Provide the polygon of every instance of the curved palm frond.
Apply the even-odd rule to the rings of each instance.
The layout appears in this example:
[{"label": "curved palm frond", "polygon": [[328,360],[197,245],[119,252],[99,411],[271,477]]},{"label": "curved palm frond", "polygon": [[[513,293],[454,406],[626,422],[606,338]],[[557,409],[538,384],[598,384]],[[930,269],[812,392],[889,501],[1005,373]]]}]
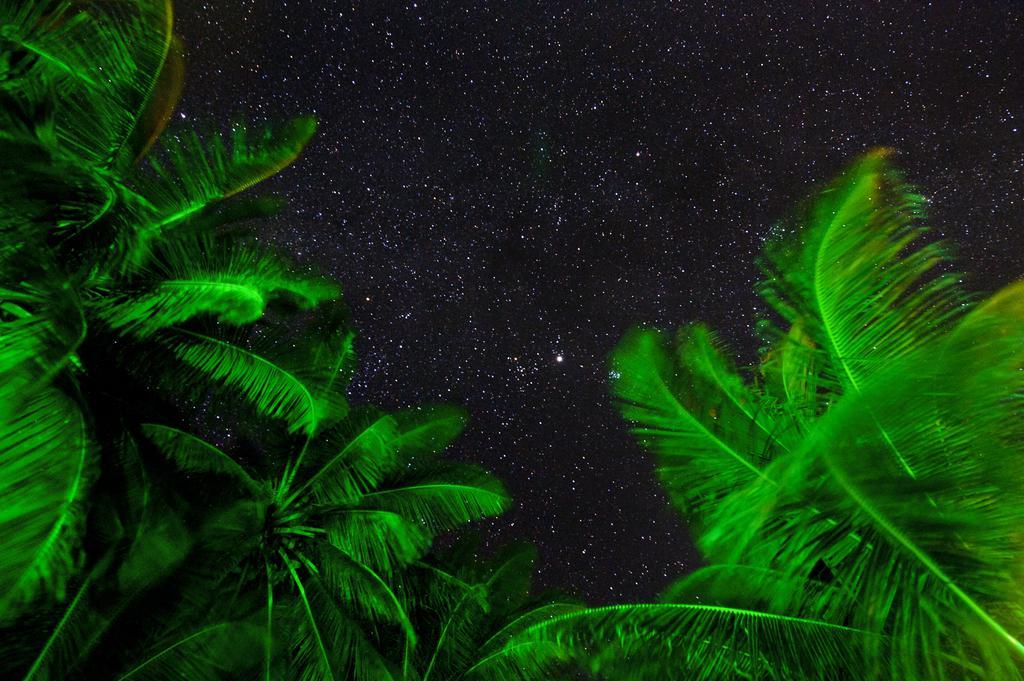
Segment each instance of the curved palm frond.
[{"label": "curved palm frond", "polygon": [[82,306],[77,297],[47,278],[36,285],[23,282],[13,287],[0,287],[0,420],[9,417],[27,395],[31,395],[48,384],[63,371],[76,362],[76,354],[85,338],[87,324]]},{"label": "curved palm frond", "polygon": [[415,645],[416,634],[405,608],[392,588],[377,572],[351,555],[326,542],[318,546],[317,554],[321,560],[317,563],[323,580],[335,591],[340,601],[353,607],[355,611],[366,615],[377,620],[399,624],[409,645]]},{"label": "curved palm frond", "polygon": [[289,502],[308,491],[320,502],[327,504],[343,504],[375,488],[395,464],[396,453],[393,443],[396,437],[397,425],[392,415],[371,413],[360,413],[323,433],[302,452],[312,451],[314,464],[309,470],[302,470],[302,460],[297,460],[294,467],[295,474],[302,473],[302,482],[289,497]]},{"label": "curved palm frond", "polygon": [[[765,389],[740,391],[756,414],[769,413],[779,427],[774,454],[758,466],[749,465],[751,447],[722,447],[737,440],[707,437],[729,432],[725,408],[705,397],[708,388],[691,372],[694,347],[672,362],[654,334],[637,332],[619,349],[615,390],[624,401],[623,412],[644,438],[656,443],[666,485],[687,511],[699,511],[702,524],[698,545],[709,558],[719,562],[679,582],[665,596],[671,600],[708,599],[718,607],[848,627],[862,633],[849,639],[847,651],[863,663],[857,677],[923,679],[1020,678],[1024,664],[1020,602],[1024,575],[1018,565],[1024,472],[1012,457],[1024,435],[1020,397],[1024,383],[1024,284],[1013,285],[970,311],[953,275],[943,274],[946,261],[941,245],[915,246],[925,231],[919,224],[919,202],[886,163],[884,151],[867,154],[811,203],[795,230],[785,230],[767,247],[763,265],[768,277],[758,290],[790,326],[786,334],[775,330],[761,366]],[[713,670],[708,676],[772,678],[776,671],[751,667]],[[787,651],[763,649],[762,662],[784,670]],[[685,463],[666,476],[665,460]]]},{"label": "curved palm frond", "polygon": [[315,431],[328,407],[316,398],[311,388],[299,374],[299,370],[286,367],[274,358],[265,356],[230,341],[183,329],[172,329],[157,339],[189,368],[177,373],[177,381],[206,382],[227,386],[241,395],[260,413],[269,417],[286,421],[290,431],[303,431],[309,433]]},{"label": "curved palm frond", "polygon": [[78,547],[85,517],[85,502],[95,465],[93,448],[82,413],[72,401],[54,388],[45,388],[32,397],[0,427],[0,532],[3,539],[0,552],[0,621],[10,621],[38,598],[64,601],[68,581],[81,565]]},{"label": "curved palm frond", "polygon": [[920,223],[920,197],[913,194],[887,162],[888,150],[880,149],[863,156],[815,199],[795,229],[780,228],[781,236],[767,244],[761,265],[768,277],[759,285],[758,292],[789,324],[799,323],[812,345],[823,353],[816,375],[817,384],[828,387],[834,395],[857,391],[875,372],[927,345],[961,314],[964,297],[958,287],[958,275],[941,272],[948,260],[942,244],[933,242],[913,249],[926,230]]},{"label": "curved palm frond", "polygon": [[153,423],[145,423],[141,425],[142,432],[169,458],[183,471],[187,472],[219,474],[232,478],[253,495],[261,495],[265,489],[251,477],[240,464],[219,448],[192,434],[177,428]]},{"label": "curved palm frond", "polygon": [[228,674],[247,670],[253,666],[253,653],[262,643],[255,625],[247,622],[223,621],[201,625],[175,634],[158,643],[136,664],[117,677],[118,681],[133,679],[171,680],[183,678],[214,681],[225,678]]},{"label": "curved palm frond", "polygon": [[759,479],[767,480],[762,468],[779,453],[787,450],[786,432],[760,403],[758,396],[744,386],[733,368],[729,366],[711,334],[702,326],[695,325],[681,330],[674,353],[670,353],[661,334],[652,330],[634,330],[619,343],[612,356],[612,387],[624,418],[635,424],[634,433],[657,453],[659,474],[674,503],[686,512],[701,516],[737,486]]},{"label": "curved palm frond", "polygon": [[52,141],[61,151],[96,167],[125,169],[139,151],[130,142],[139,132],[139,123],[150,101],[172,45],[170,0],[141,0],[85,6],[72,2],[25,2],[6,0],[0,4],[0,22],[4,27],[8,69],[6,88],[31,108],[49,105],[59,91],[59,104],[51,109]]},{"label": "curved palm frond", "polygon": [[591,671],[614,679],[700,679],[759,678],[776,680],[801,679],[835,679],[849,675],[860,679],[868,672],[865,660],[857,655],[855,642],[871,634],[857,629],[808,618],[789,617],[757,611],[693,604],[635,604],[578,609],[534,624],[510,640],[505,647],[514,656],[517,646],[524,647],[523,654],[532,655],[531,643],[539,654],[546,651],[545,644],[557,644],[590,661]]},{"label": "curved palm frond", "polygon": [[212,315],[220,322],[235,325],[249,324],[261,318],[269,301],[285,293],[302,308],[307,309],[339,295],[338,287],[322,278],[292,272],[280,257],[247,244],[241,249],[207,239],[179,240],[163,245],[143,276],[125,287],[123,292],[103,301],[98,315],[114,329],[144,338],[158,331],[184,322],[198,315]]},{"label": "curved palm frond", "polygon": [[453,529],[477,519],[502,513],[510,506],[510,499],[503,485],[496,479],[474,466],[460,464],[441,467],[436,470],[420,470],[404,476],[396,483],[363,495],[360,499],[361,506],[395,513],[425,526],[435,533]]},{"label": "curved palm frond", "polygon": [[153,219],[144,231],[158,234],[168,226],[197,214],[213,203],[230,197],[274,175],[295,161],[316,130],[314,118],[304,117],[294,119],[276,129],[268,127],[254,134],[242,125],[233,126],[230,145],[220,134],[210,135],[205,143],[196,132],[183,132],[171,138],[161,138],[162,160],[151,155],[149,159],[150,173],[135,176],[135,191],[152,206]]},{"label": "curved palm frond", "polygon": [[388,575],[422,557],[430,547],[432,536],[415,520],[390,511],[356,507],[336,509],[322,509],[328,542],[376,571]]}]

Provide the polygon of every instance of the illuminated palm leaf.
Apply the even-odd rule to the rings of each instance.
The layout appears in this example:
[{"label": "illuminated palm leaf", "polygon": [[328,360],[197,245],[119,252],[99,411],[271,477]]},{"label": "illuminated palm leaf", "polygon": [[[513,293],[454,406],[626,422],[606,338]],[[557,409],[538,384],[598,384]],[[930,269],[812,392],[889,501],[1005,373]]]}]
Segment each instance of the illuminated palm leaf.
[{"label": "illuminated palm leaf", "polygon": [[95,456],[82,413],[74,403],[54,389],[43,389],[0,426],[0,537],[0,621],[9,621],[40,598],[65,599],[67,583],[80,567],[79,537],[85,518],[85,499],[94,474]]},{"label": "illuminated palm leaf", "polygon": [[162,329],[182,323],[198,315],[212,315],[219,321],[235,325],[251,324],[262,316],[269,301],[286,294],[302,308],[309,308],[339,295],[338,287],[320,278],[291,272],[281,258],[248,245],[240,247],[204,239],[187,242],[177,241],[160,249],[158,259],[150,264],[144,276],[135,277],[122,294],[104,302],[99,316],[113,328],[144,337]]},{"label": "illuminated palm leaf", "polygon": [[957,287],[959,276],[942,272],[948,261],[943,244],[932,242],[921,245],[917,242],[928,232],[921,222],[921,197],[912,192],[887,162],[888,150],[872,151],[850,166],[833,184],[819,193],[791,224],[783,222],[767,245],[761,264],[767,276],[757,290],[789,324],[799,324],[805,343],[823,353],[817,371],[819,383],[837,393],[855,392],[876,371],[928,344],[954,321],[961,310],[963,295]]},{"label": "illuminated palm leaf", "polygon": [[[59,145],[62,153],[100,167],[124,170],[139,153],[132,138],[149,134],[138,131],[143,112],[147,110],[172,45],[170,4],[168,0],[140,0],[94,4],[86,9],[82,4],[63,0],[28,2],[5,0],[0,3],[0,25],[4,25],[5,87],[30,107],[51,107],[52,142]],[[59,103],[53,104],[54,92],[60,93]]]},{"label": "illuminated palm leaf", "polygon": [[680,331],[677,345],[670,349],[660,333],[652,330],[635,330],[625,337],[612,355],[612,386],[624,418],[635,424],[634,433],[657,453],[659,473],[674,503],[685,512],[700,516],[738,485],[764,478],[763,466],[789,447],[783,414],[765,410],[759,395],[744,385],[740,377],[727,361],[714,338],[703,326],[691,326]]},{"label": "illuminated palm leaf", "polygon": [[194,132],[182,133],[172,138],[164,137],[161,141],[163,152],[161,159],[154,155],[149,156],[150,173],[137,175],[134,188],[151,206],[153,217],[146,231],[158,233],[166,227],[195,215],[214,203],[235,195],[274,175],[295,161],[316,130],[315,120],[308,118],[296,118],[277,129],[267,128],[252,135],[245,127],[233,127],[230,144],[220,135],[210,135],[206,143]]},{"label": "illuminated palm leaf", "polygon": [[288,367],[288,357],[283,355],[277,357],[264,355],[232,341],[182,329],[175,329],[158,340],[185,365],[176,377],[177,381],[205,384],[222,385],[243,396],[258,412],[271,418],[284,420],[291,431],[314,432],[320,424],[321,419],[329,414],[330,405],[318,399],[304,374],[304,367]]},{"label": "illuminated palm leaf", "polygon": [[527,628],[507,643],[506,648],[544,644],[559,645],[590,661],[591,669],[602,677],[626,680],[653,678],[699,680],[754,678],[777,680],[806,679],[864,678],[871,665],[856,653],[858,643],[869,633],[819,620],[778,615],[764,612],[695,604],[648,604],[585,608],[548,618]]}]

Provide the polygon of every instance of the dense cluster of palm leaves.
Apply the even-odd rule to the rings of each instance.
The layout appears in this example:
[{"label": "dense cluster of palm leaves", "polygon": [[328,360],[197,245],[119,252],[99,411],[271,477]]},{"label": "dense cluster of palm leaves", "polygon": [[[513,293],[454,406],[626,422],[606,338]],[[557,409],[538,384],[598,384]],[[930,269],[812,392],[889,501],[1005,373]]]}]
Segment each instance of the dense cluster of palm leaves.
[{"label": "dense cluster of palm leaves", "polygon": [[647,679],[1020,678],[1022,663],[1019,556],[1024,516],[1020,405],[1024,376],[1024,287],[1017,284],[981,302],[963,293],[939,244],[921,244],[920,202],[877,151],[860,160],[779,228],[765,250],[761,291],[772,313],[760,326],[769,347],[744,377],[709,330],[692,324],[671,340],[650,329],[632,332],[613,354],[612,379],[625,416],[654,450],[670,497],[691,521],[709,565],[671,586],[659,602],[590,608],[560,595],[531,596],[532,551],[517,546],[486,562],[466,539],[439,550],[433,539],[510,505],[502,484],[477,467],[439,456],[464,425],[464,414],[451,407],[429,407],[394,413],[348,404],[345,390],[354,365],[353,338],[338,287],[259,242],[249,223],[278,209],[280,201],[245,191],[293,163],[315,130],[305,118],[258,130],[238,125],[224,130],[164,132],[181,89],[183,66],[167,0],[0,0],[0,645],[3,678],[535,680],[562,678]]},{"label": "dense cluster of palm leaves", "polygon": [[[159,0],[88,2],[2,0],[0,4],[0,392],[0,664],[4,678],[127,678],[402,679],[502,678],[510,667],[540,670],[567,657],[558,651],[523,653],[504,644],[529,622],[528,563],[518,558],[484,576],[469,562],[452,571],[426,559],[434,536],[505,509],[510,501],[499,482],[475,467],[437,457],[464,424],[461,411],[440,407],[393,413],[348,405],[344,394],[353,363],[353,338],[335,284],[294,266],[254,237],[247,223],[278,208],[275,199],[243,197],[242,192],[294,162],[315,128],[308,118],[258,131],[238,126],[222,132],[162,134],[181,88],[182,59],[171,29],[171,5]],[[231,420],[230,434],[212,426]]]},{"label": "dense cluster of palm leaves", "polygon": [[1021,413],[1024,378],[1024,284],[1013,284],[984,301],[965,294],[940,244],[922,239],[921,198],[907,188],[880,150],[864,156],[779,228],[766,245],[759,291],[770,310],[759,326],[767,343],[759,365],[742,375],[717,337],[702,325],[686,325],[674,338],[639,328],[623,340],[613,356],[613,384],[625,417],[656,454],[660,475],[674,504],[689,518],[709,565],[669,588],[664,602],[703,604],[708,610],[676,641],[695,678],[1018,679],[1024,668],[1022,581],[1024,561],[1024,444]]}]

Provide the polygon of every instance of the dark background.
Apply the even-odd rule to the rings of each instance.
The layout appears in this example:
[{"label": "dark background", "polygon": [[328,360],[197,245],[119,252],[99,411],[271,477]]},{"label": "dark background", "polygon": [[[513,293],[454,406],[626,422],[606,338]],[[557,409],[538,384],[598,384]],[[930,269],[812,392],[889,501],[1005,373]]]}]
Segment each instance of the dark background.
[{"label": "dark background", "polygon": [[929,199],[935,231],[956,243],[973,288],[991,289],[1024,273],[1024,202],[1024,3],[769,3],[341,2],[314,0],[178,0],[177,27],[187,46],[186,94],[175,124],[207,128],[224,121],[263,122],[301,113],[316,113],[322,130],[302,160],[266,187],[291,198],[291,209],[267,227],[265,236],[342,281],[361,335],[355,398],[393,407],[440,401],[466,405],[474,420],[453,454],[479,462],[507,480],[517,508],[486,526],[492,541],[526,537],[539,545],[541,584],[570,587],[595,602],[650,598],[670,580],[699,564],[684,523],[668,509],[645,454],[632,443],[608,399],[606,356],[626,328],[640,322],[671,328],[690,320],[706,320],[733,344],[740,362],[753,359],[754,258],[772,223],[813,184],[827,179],[852,157],[875,145],[893,145],[908,176]]}]

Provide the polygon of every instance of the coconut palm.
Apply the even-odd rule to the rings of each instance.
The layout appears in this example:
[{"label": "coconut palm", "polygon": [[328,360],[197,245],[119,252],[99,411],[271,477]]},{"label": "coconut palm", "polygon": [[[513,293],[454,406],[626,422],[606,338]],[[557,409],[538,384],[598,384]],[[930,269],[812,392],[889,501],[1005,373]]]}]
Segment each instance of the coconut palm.
[{"label": "coconut palm", "polygon": [[661,657],[643,642],[651,629],[636,629],[634,639],[652,664],[683,658],[691,665],[674,669],[685,678],[749,678],[788,678],[1015,679],[1024,668],[1021,574],[1024,467],[1020,465],[1024,287],[1017,283],[977,304],[962,292],[940,243],[922,244],[921,201],[903,182],[880,149],[860,159],[776,230],[765,248],[759,292],[775,314],[760,324],[769,345],[759,366],[745,374],[737,370],[723,344],[702,325],[686,325],[673,339],[649,329],[632,331],[612,357],[613,386],[624,416],[656,457],[660,476],[674,504],[687,516],[710,565],[674,584],[663,597],[666,604],[707,609],[704,621],[657,622],[675,652]]},{"label": "coconut palm", "polygon": [[[400,595],[401,569],[427,551],[433,535],[474,518],[499,512],[508,504],[500,484],[473,466],[438,460],[433,456],[462,428],[462,414],[446,408],[389,415],[373,409],[349,410],[344,393],[353,363],[353,339],[336,285],[294,267],[232,225],[276,211],[278,201],[235,196],[295,161],[316,126],[304,117],[255,133],[236,125],[227,133],[161,135],[180,91],[182,68],[168,1],[118,0],[104,3],[0,1],[0,76],[3,80],[0,185],[6,204],[0,223],[0,371],[4,377],[0,399],[0,531],[0,621],[6,628],[3,668],[13,678],[226,678],[251,671],[265,678],[402,678],[416,641],[405,612],[411,596]],[[237,416],[238,451],[219,447],[195,434],[205,419],[197,403]],[[302,329],[286,325],[295,310],[307,310]],[[391,659],[390,635],[402,638],[397,659]]]},{"label": "coconut palm", "polygon": [[[315,129],[311,119],[300,119],[258,134],[236,126],[228,143],[219,135],[199,136],[188,131],[162,140],[159,153],[148,153],[165,126],[180,89],[181,59],[172,31],[169,2],[148,0],[93,3],[0,1],[0,189],[4,207],[0,216],[0,408],[0,622],[9,622],[37,604],[67,599],[69,581],[85,564],[80,548],[89,491],[99,472],[101,458],[112,464],[145,413],[170,410],[198,392],[224,389],[246,398],[258,412],[285,419],[294,429],[312,432],[322,414],[344,407],[336,394],[317,405],[289,369],[232,340],[224,330],[256,321],[275,301],[306,308],[337,297],[337,286],[290,266],[284,259],[223,226],[268,212],[275,203],[227,199],[293,162]],[[216,329],[201,334],[199,324],[212,318]]]},{"label": "coconut palm", "polygon": [[[193,608],[197,622],[241,622],[243,637],[258,622],[262,644],[252,659],[258,661],[260,679],[408,679],[410,660],[418,638],[407,613],[420,594],[406,590],[402,570],[425,555],[435,535],[505,509],[509,500],[500,484],[474,466],[436,458],[438,454],[461,429],[465,418],[457,409],[435,407],[391,414],[362,408],[314,436],[292,436],[290,451],[269,451],[267,466],[252,466],[188,432],[168,425],[147,424],[142,427],[150,441],[183,472],[222,477],[224,484],[197,537],[188,568],[208,606],[202,615]],[[253,475],[246,471],[261,468],[269,474]],[[179,593],[189,593],[191,588],[179,586]],[[273,463],[283,461],[272,475]]]}]

